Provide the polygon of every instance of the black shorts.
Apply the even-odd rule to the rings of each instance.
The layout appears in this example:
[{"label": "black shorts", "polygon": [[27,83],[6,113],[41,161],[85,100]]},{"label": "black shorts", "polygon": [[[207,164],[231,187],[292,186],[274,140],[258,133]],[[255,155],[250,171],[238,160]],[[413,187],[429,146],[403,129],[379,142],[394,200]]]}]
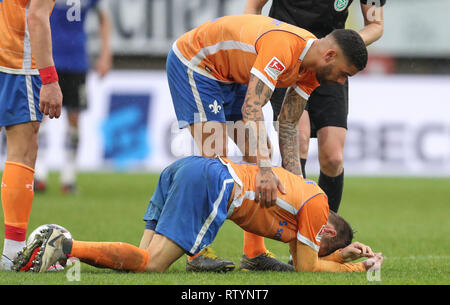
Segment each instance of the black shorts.
[{"label": "black shorts", "polygon": [[[317,137],[317,131],[323,127],[332,126],[347,128],[348,110],[348,81],[344,85],[338,84],[324,84],[315,89],[310,96],[305,109],[309,113],[311,129],[311,137],[313,138]],[[276,120],[280,112],[285,93],[287,89],[283,88],[276,88],[270,100],[273,108],[274,117],[274,121]]]},{"label": "black shorts", "polygon": [[59,79],[59,83],[63,96],[63,105],[67,110],[78,111],[86,109],[87,104],[86,101],[86,92],[85,88],[86,78],[86,73],[75,73],[59,72],[58,75]]}]

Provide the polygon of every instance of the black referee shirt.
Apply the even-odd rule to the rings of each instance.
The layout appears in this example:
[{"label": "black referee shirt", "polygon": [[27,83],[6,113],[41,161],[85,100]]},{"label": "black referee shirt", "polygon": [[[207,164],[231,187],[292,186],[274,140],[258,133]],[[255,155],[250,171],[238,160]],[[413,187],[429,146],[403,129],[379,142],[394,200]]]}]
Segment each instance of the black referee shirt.
[{"label": "black referee shirt", "polygon": [[[335,29],[343,29],[348,16],[348,8],[354,0],[273,0],[269,15],[271,17],[287,23],[292,24],[305,29],[311,32],[319,38],[324,37]],[[382,6],[385,4],[386,0],[360,0],[362,4]]]}]

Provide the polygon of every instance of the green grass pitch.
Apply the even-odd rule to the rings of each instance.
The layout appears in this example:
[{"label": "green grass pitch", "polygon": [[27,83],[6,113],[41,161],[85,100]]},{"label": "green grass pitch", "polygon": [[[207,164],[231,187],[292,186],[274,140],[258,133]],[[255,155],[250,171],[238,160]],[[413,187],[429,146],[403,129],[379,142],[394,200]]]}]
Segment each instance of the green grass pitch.
[{"label": "green grass pitch", "polygon": [[[450,179],[412,178],[374,178],[346,177],[344,194],[340,212],[352,225],[356,232],[355,239],[371,246],[374,251],[382,251],[385,258],[378,280],[369,281],[366,273],[353,274],[250,272],[235,271],[224,274],[185,273],[185,257],[180,258],[165,274],[142,274],[122,273],[81,264],[80,281],[68,281],[67,271],[40,274],[0,272],[0,285],[52,284],[113,285],[251,285],[350,284],[366,285],[417,284],[450,284]],[[45,223],[56,223],[64,226],[71,231],[75,239],[90,241],[124,241],[138,246],[144,226],[142,218],[158,179],[158,174],[104,173],[80,173],[79,178],[79,194],[69,196],[60,194],[57,174],[51,174],[47,193],[35,195],[28,232]],[[242,251],[243,234],[241,228],[227,220],[212,246],[218,255],[234,261],[238,267]],[[288,245],[276,241],[266,239],[266,246],[282,260],[288,261]],[[0,229],[0,249],[3,249],[4,225]]]}]

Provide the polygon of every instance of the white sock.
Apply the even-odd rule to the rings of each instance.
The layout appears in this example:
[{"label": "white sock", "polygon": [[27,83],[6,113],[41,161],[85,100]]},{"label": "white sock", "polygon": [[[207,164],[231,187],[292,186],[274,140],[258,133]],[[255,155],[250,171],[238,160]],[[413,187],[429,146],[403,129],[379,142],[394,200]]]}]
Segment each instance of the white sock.
[{"label": "white sock", "polygon": [[5,238],[4,241],[2,260],[2,262],[5,258],[4,257],[12,261],[16,256],[18,252],[22,250],[26,246],[26,242],[25,241],[21,241],[21,242]]},{"label": "white sock", "polygon": [[65,153],[66,159],[62,168],[61,173],[61,180],[60,178],[62,184],[75,184],[76,180],[76,163],[78,147],[78,129],[72,126],[68,126],[65,142]]},{"label": "white sock", "polygon": [[37,157],[35,169],[35,178],[44,182],[46,182],[48,177],[48,171],[49,173],[46,156],[48,155],[47,150],[48,152],[48,135],[47,131],[48,129],[48,125],[45,119],[41,124],[38,136],[38,140],[39,148],[37,153]]}]

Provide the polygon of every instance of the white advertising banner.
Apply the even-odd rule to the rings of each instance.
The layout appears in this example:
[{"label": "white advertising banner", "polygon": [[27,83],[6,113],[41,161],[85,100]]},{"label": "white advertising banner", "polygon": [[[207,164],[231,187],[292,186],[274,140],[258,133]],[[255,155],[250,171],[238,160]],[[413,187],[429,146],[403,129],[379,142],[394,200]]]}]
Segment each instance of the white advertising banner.
[{"label": "white advertising banner", "polygon": [[[240,0],[104,0],[104,7],[110,12],[112,23],[112,47],[115,54],[167,55],[173,42],[182,34],[207,21],[226,15],[243,14],[246,1]],[[371,46],[372,53],[396,56],[409,56],[448,57],[450,53],[450,43],[449,34],[450,20],[447,15],[450,9],[450,0],[396,0],[387,2],[384,8],[385,31],[382,38]],[[364,24],[359,1],[354,1],[350,8],[350,16],[347,26],[358,30],[362,28]],[[98,19],[91,14],[86,27],[90,37],[90,50],[99,50],[100,43],[98,39]],[[263,8],[262,15],[268,15],[271,4],[270,0]],[[67,1],[69,6],[76,1]]]},{"label": "white advertising banner", "polygon": [[[349,127],[345,150],[345,170],[347,175],[450,176],[450,77],[426,76],[362,76],[350,78],[349,95]],[[134,71],[114,71],[102,80],[91,74],[87,82],[88,98],[88,109],[82,114],[80,122],[81,130],[78,163],[81,170],[132,170],[159,171],[178,158],[195,153],[193,141],[188,131],[178,129],[165,72],[161,71],[138,72]],[[52,169],[60,168],[64,161],[63,143],[66,126],[65,115],[60,120],[47,120],[45,128],[49,130],[49,149],[47,158]],[[307,168],[308,175],[317,174],[319,170],[317,158],[317,142],[314,138],[311,142]],[[275,150],[273,160],[274,165],[280,165],[277,135],[270,121],[267,126]],[[273,117],[271,107],[269,103],[263,108],[267,121]],[[239,159],[238,150],[230,143],[230,154]]]}]

